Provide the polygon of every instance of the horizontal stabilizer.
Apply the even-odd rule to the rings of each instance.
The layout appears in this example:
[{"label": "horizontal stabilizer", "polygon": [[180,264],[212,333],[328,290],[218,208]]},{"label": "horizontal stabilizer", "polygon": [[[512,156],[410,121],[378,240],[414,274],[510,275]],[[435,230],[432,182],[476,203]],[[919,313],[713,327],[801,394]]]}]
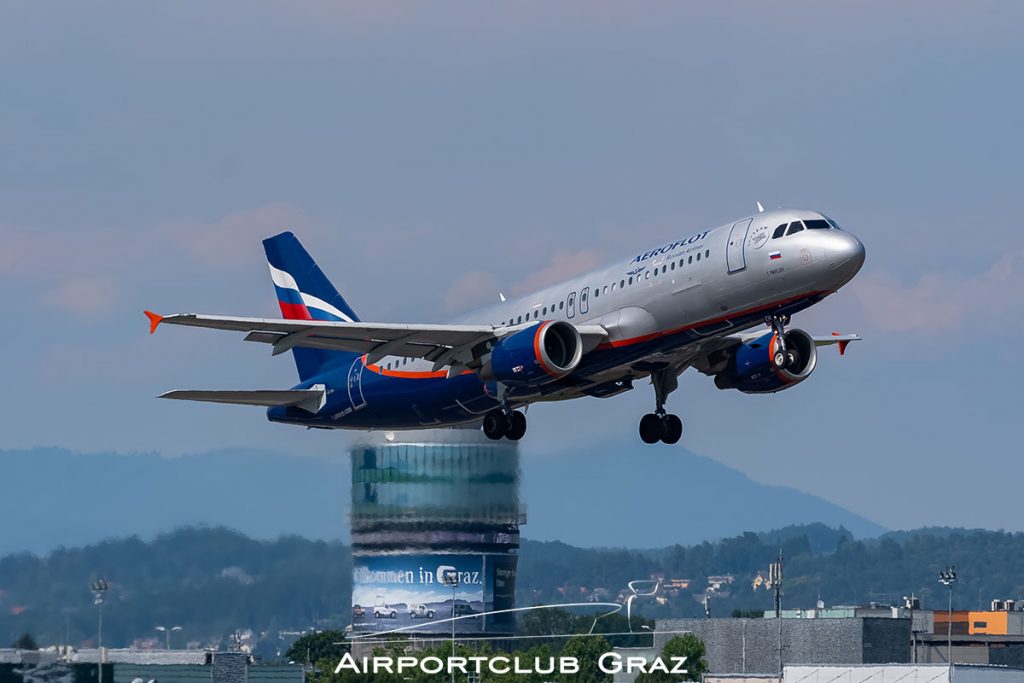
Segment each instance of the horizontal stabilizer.
[{"label": "horizontal stabilizer", "polygon": [[248,391],[220,390],[177,390],[161,394],[159,398],[269,407],[286,406],[294,406],[312,413],[318,412],[326,402],[326,385],[318,384],[308,389],[300,390],[252,390]]}]

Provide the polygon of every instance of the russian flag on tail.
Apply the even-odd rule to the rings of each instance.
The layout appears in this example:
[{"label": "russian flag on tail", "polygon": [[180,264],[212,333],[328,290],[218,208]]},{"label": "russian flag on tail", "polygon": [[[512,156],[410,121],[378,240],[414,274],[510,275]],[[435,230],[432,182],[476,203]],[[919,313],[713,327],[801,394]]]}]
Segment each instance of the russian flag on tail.
[{"label": "russian flag on tail", "polygon": [[[294,235],[290,232],[284,232],[262,241],[264,246],[277,299],[284,318],[294,320],[308,320],[358,322],[359,318]],[[292,351],[300,378],[306,381],[341,363],[351,362],[355,355],[348,352],[299,347],[294,347]]]},{"label": "russian flag on tail", "polygon": [[287,319],[356,322],[360,320],[298,240],[291,232],[285,232],[263,241],[273,282],[283,317]]}]

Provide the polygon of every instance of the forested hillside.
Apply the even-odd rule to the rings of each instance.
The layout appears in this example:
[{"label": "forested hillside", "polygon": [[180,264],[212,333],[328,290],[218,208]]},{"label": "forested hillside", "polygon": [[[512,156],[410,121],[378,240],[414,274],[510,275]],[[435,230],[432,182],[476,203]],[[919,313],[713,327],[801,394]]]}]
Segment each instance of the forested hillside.
[{"label": "forested hillside", "polygon": [[[22,554],[0,558],[0,644],[7,645],[26,632],[43,645],[63,641],[66,633],[73,644],[88,644],[95,639],[97,614],[88,585],[97,576],[105,576],[110,586],[104,610],[104,644],[124,646],[139,638],[152,638],[157,625],[181,625],[184,631],[174,634],[179,646],[189,641],[212,644],[239,628],[275,636],[281,630],[346,626],[350,610],[351,555],[348,546],[291,537],[259,542],[222,528],[188,528],[161,536],[148,543],[133,538],[110,541],[79,549],[61,549],[45,557]],[[927,607],[944,607],[945,597],[935,578],[940,567],[956,563],[960,576],[953,602],[962,608],[987,605],[989,599],[1024,596],[1024,534],[943,529],[902,532],[871,541],[854,541],[847,533],[820,525],[796,526],[761,535],[750,533],[712,543],[647,551],[577,548],[560,543],[522,542],[517,587],[519,605],[615,599],[631,580],[661,576],[666,587],[657,598],[640,600],[635,608],[646,617],[703,614],[702,599],[710,585],[713,615],[726,617],[734,610],[766,609],[772,603],[768,591],[752,589],[751,582],[781,550],[785,558],[785,605],[811,607],[819,597],[829,604],[859,604],[915,592]]]}]

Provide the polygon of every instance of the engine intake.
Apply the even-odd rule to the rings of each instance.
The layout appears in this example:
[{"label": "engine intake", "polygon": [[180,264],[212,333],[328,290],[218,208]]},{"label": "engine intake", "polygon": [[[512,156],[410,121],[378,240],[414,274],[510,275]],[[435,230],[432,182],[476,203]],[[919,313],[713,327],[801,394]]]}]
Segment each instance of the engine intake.
[{"label": "engine intake", "polygon": [[724,369],[715,375],[715,384],[720,389],[736,389],[744,393],[773,393],[792,387],[810,376],[816,366],[817,352],[813,338],[803,330],[793,329],[785,334],[786,350],[792,355],[786,367],[776,368],[771,359],[777,350],[777,335],[771,331],[758,338],[741,344],[730,353]]},{"label": "engine intake", "polygon": [[485,369],[485,374],[499,381],[511,384],[545,384],[563,377],[576,369],[582,357],[583,346],[581,336],[574,326],[564,321],[546,321],[503,338],[493,347],[490,360]]}]

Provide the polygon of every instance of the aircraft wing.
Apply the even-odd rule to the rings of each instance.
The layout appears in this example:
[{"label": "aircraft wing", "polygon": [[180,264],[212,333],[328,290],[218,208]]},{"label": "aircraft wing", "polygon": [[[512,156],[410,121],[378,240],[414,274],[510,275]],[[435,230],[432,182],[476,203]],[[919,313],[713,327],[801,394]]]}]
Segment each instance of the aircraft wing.
[{"label": "aircraft wing", "polygon": [[326,387],[319,383],[308,389],[300,390],[261,390],[239,391],[177,390],[161,394],[159,398],[271,407],[276,406],[295,406],[314,413],[324,406],[326,398]]},{"label": "aircraft wing", "polygon": [[[244,340],[272,344],[274,355],[299,347],[346,351],[368,354],[367,363],[372,364],[387,356],[421,358],[434,362],[436,370],[448,366],[462,368],[490,350],[489,343],[529,327],[524,325],[497,328],[490,325],[457,325],[401,324],[252,318],[206,315],[189,313],[163,316],[146,311],[151,323],[151,333],[162,323],[243,332],[247,333]],[[584,342],[584,352],[591,350],[607,337],[606,329],[597,325],[576,326]]]},{"label": "aircraft wing", "polygon": [[[838,332],[834,332],[830,335],[811,335],[816,347],[838,345],[840,355],[844,355],[847,347],[851,342],[863,340],[861,336],[857,334],[842,334]],[[733,343],[741,343],[758,337],[766,333],[768,330],[762,329],[758,329],[740,334],[727,336],[723,339],[733,341]]]},{"label": "aircraft wing", "polygon": [[840,355],[844,355],[846,348],[850,342],[863,340],[861,336],[856,334],[841,334],[837,332],[833,332],[831,336],[812,336],[816,347],[833,345],[834,344],[838,345]]}]

